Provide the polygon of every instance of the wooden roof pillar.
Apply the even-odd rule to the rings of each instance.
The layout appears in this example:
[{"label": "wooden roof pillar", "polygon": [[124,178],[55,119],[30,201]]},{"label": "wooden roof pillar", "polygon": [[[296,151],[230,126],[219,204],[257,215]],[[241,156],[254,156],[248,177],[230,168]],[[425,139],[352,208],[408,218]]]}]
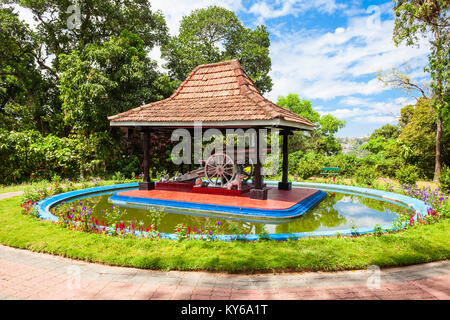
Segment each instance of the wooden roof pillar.
[{"label": "wooden roof pillar", "polygon": [[288,157],[289,153],[288,148],[288,138],[290,134],[292,134],[290,130],[285,128],[282,132],[283,138],[283,144],[282,151],[283,155],[282,170],[282,181],[278,183],[278,189],[281,190],[291,190],[292,188],[292,182],[288,182]]},{"label": "wooden roof pillar", "polygon": [[250,198],[260,200],[266,200],[268,195],[268,189],[264,187],[263,177],[261,173],[262,165],[260,159],[260,137],[261,139],[260,132],[260,128],[256,128],[256,139],[255,143],[256,153],[256,163],[254,167],[254,188],[250,190]]},{"label": "wooden roof pillar", "polygon": [[150,129],[148,128],[142,128],[141,131],[142,131],[143,153],[143,165],[144,175],[143,182],[139,182],[139,190],[150,190],[155,189],[155,184],[151,179],[150,175],[149,174],[149,156],[150,134]]}]

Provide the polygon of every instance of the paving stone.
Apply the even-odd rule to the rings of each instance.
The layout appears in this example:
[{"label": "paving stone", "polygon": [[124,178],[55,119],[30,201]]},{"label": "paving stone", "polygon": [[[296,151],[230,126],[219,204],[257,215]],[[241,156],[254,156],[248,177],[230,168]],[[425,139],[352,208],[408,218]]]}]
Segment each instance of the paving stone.
[{"label": "paving stone", "polygon": [[[0,299],[16,298],[23,299],[195,299],[199,300],[214,299],[295,299],[299,300],[320,299],[450,299],[450,263],[446,261],[401,268],[382,269],[380,289],[370,289],[365,285],[369,274],[365,270],[328,273],[324,272],[312,273],[245,275],[231,275],[200,272],[166,272],[107,266],[82,262],[0,246]],[[74,280],[68,268],[74,266],[80,268],[79,288],[69,288]]]}]

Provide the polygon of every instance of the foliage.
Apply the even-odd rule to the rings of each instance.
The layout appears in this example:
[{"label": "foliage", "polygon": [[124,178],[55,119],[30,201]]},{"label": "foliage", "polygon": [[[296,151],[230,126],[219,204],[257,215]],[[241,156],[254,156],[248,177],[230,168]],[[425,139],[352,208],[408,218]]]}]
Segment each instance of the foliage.
[{"label": "foliage", "polygon": [[400,168],[397,172],[396,177],[397,179],[400,184],[407,184],[412,185],[416,184],[417,181],[419,176],[418,173],[418,169],[414,166],[410,165]]},{"label": "foliage", "polygon": [[[288,172],[293,173],[295,174],[297,170],[298,164],[301,158],[303,157],[304,153],[301,151],[297,151],[290,153],[288,156]],[[280,165],[279,167],[280,173],[282,169],[282,165]],[[282,159],[280,159],[280,164],[282,163]]]},{"label": "foliage", "polygon": [[443,205],[437,208],[437,211],[440,217],[445,218],[450,218],[450,201],[446,201]]},{"label": "foliage", "polygon": [[18,14],[8,8],[2,8],[0,3],[0,41],[2,45],[0,49],[0,129],[14,128],[18,130],[31,130],[35,129],[45,133],[51,130],[58,130],[58,107],[54,102],[56,95],[53,84],[38,69],[36,61],[36,51],[39,45],[35,35],[28,25],[19,19]]},{"label": "foliage", "polygon": [[337,118],[329,114],[321,116],[318,112],[313,109],[310,101],[300,99],[297,94],[290,94],[285,97],[281,96],[278,97],[277,104],[311,121],[316,127],[309,135],[297,132],[290,138],[289,145],[290,150],[298,151],[299,150],[306,152],[312,151],[317,153],[331,155],[339,153],[342,148],[334,135],[341,128],[345,126],[345,121],[337,119]]},{"label": "foliage", "polygon": [[359,168],[356,173],[356,181],[358,184],[365,185],[372,185],[376,179],[377,178],[377,174],[376,169],[372,166],[366,166],[364,165]]},{"label": "foliage", "polygon": [[374,228],[374,231],[375,235],[380,236],[382,235],[383,231],[383,229],[378,225],[380,224],[376,224]]},{"label": "foliage", "polygon": [[[145,47],[150,50],[156,45],[160,45],[167,40],[167,28],[162,12],[152,12],[150,1],[146,0],[137,0],[133,1],[125,0],[118,1],[98,0],[91,0],[76,2],[79,12],[69,6],[76,3],[64,0],[49,0],[45,1],[27,0],[8,1],[30,9],[37,22],[37,34],[40,42],[46,44],[45,48],[41,48],[40,57],[40,62],[44,63],[50,55],[56,56],[51,66],[46,66],[54,72],[59,72],[59,54],[69,54],[73,51],[83,51],[86,46],[94,43],[101,44],[108,41],[112,35],[118,37],[123,30],[128,30],[141,38]],[[79,13],[79,21],[76,18],[75,13]]]},{"label": "foliage", "polygon": [[107,133],[91,133],[89,140],[76,134],[66,138],[59,138],[53,135],[42,136],[38,131],[9,132],[0,129],[0,171],[1,183],[16,183],[33,179],[50,179],[55,175],[64,177],[77,178],[81,176],[94,176],[99,175],[104,177],[110,172],[122,167],[128,170],[126,174],[130,176],[130,164],[134,166],[133,171],[137,168],[135,156],[125,156]]},{"label": "foliage", "polygon": [[325,158],[326,162],[325,161],[324,166],[331,167],[339,167],[339,175],[350,177],[354,176],[355,172],[357,171],[361,161],[355,156],[350,154],[342,155],[344,154],[339,154]]},{"label": "foliage", "polygon": [[298,161],[297,166],[295,173],[302,179],[304,180],[309,178],[320,173],[320,160],[321,156],[313,153],[307,153],[303,158]]},{"label": "foliage", "polygon": [[149,59],[145,50],[144,42],[136,35],[125,30],[117,37],[113,35],[109,41],[102,44],[88,44],[83,52],[73,51],[67,55],[60,55],[61,68],[65,71],[61,74],[61,95],[65,117],[66,125],[75,131],[87,135],[91,132],[111,131],[107,117],[130,109],[145,103],[160,100],[172,92],[170,91],[160,92],[157,84],[162,76],[156,70],[156,63]]},{"label": "foliage", "polygon": [[178,35],[171,38],[161,48],[162,57],[168,61],[166,66],[170,71],[170,75],[182,82],[195,67],[201,64],[217,62],[229,59],[237,59],[262,93],[270,91],[272,87],[272,80],[268,74],[271,68],[271,61],[269,55],[270,40],[265,26],[259,26],[254,30],[246,29],[233,12],[217,6],[211,6],[207,8],[194,10],[188,15],[183,17],[179,29]]},{"label": "foliage", "polygon": [[[163,15],[159,12],[152,12],[148,0],[128,1],[91,0],[78,3],[71,3],[64,0],[39,1],[29,0],[1,0],[0,5],[0,38],[2,45],[0,52],[0,183],[15,183],[29,179],[49,179],[55,174],[71,178],[88,175],[100,175],[104,177],[120,168],[127,176],[139,169],[140,160],[134,155],[130,156],[121,140],[121,131],[109,127],[107,116],[139,106],[144,102],[151,102],[168,96],[173,92],[175,83],[170,77],[158,71],[156,62],[148,58],[148,53],[153,47],[168,42],[167,29]],[[16,10],[21,7],[29,8],[37,26],[32,29],[19,18]],[[73,26],[77,19],[73,4],[79,7],[80,25]]]},{"label": "foliage", "polygon": [[450,110],[450,94],[448,81],[450,77],[450,58],[449,54],[450,40],[450,31],[449,16],[450,2],[446,0],[432,0],[426,1],[404,0],[395,0],[395,4],[394,11],[396,16],[393,35],[394,41],[397,45],[403,42],[410,46],[418,45],[420,36],[427,37],[431,50],[428,56],[428,64],[424,70],[429,73],[432,80],[431,84],[432,92],[432,104],[437,113],[436,134],[436,144],[434,180],[437,180],[441,169],[441,137],[443,126],[442,120],[443,116],[448,114]]},{"label": "foliage", "polygon": [[[401,115],[398,126],[386,125],[374,131],[367,142],[361,148],[371,153],[362,160],[367,164],[375,166],[380,175],[391,177],[396,177],[399,170],[406,166],[415,166],[419,177],[432,178],[434,170],[435,146],[436,112],[433,108],[430,100],[420,98],[415,105],[408,105],[401,109]],[[441,139],[444,144],[448,143],[450,135],[445,130]],[[444,159],[449,158],[448,150],[443,150]]]},{"label": "foliage", "polygon": [[266,241],[270,240],[268,231],[267,230],[264,225],[261,228],[260,233],[259,231],[258,241]]},{"label": "foliage", "polygon": [[398,139],[398,144],[400,153],[405,162],[417,166],[427,177],[431,177],[434,171],[435,145],[436,117],[436,112],[431,105],[431,101],[423,99],[419,99],[415,106],[406,108],[402,113],[401,121],[404,124],[402,128],[401,133]]},{"label": "foliage", "polygon": [[450,193],[450,168],[446,166],[444,166],[440,174],[439,179],[441,186],[442,190]]}]

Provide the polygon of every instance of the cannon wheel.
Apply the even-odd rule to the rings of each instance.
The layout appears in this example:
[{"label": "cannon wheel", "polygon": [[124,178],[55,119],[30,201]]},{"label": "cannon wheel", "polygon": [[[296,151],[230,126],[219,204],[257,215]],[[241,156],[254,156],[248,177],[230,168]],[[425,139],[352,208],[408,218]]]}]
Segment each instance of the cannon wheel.
[{"label": "cannon wheel", "polygon": [[226,154],[221,153],[217,153],[210,156],[206,162],[205,167],[205,175],[209,182],[217,186],[223,187],[229,182],[233,180],[236,174],[236,167],[231,157]]}]

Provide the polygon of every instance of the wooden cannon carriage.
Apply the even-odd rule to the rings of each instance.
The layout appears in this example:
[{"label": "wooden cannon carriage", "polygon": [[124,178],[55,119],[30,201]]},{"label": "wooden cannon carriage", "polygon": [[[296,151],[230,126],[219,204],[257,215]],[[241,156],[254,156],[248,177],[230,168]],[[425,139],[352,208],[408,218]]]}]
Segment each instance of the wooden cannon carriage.
[{"label": "wooden cannon carriage", "polygon": [[174,181],[181,182],[196,181],[200,185],[201,179],[206,178],[207,180],[202,185],[210,187],[218,187],[232,189],[235,185],[238,190],[240,190],[243,184],[247,184],[247,182],[254,174],[253,162],[249,156],[251,150],[247,149],[244,151],[245,155],[245,164],[237,164],[235,159],[238,159],[238,153],[236,150],[233,157],[226,153],[216,153],[210,156],[207,160],[202,162],[202,166],[198,168],[175,178]]}]

